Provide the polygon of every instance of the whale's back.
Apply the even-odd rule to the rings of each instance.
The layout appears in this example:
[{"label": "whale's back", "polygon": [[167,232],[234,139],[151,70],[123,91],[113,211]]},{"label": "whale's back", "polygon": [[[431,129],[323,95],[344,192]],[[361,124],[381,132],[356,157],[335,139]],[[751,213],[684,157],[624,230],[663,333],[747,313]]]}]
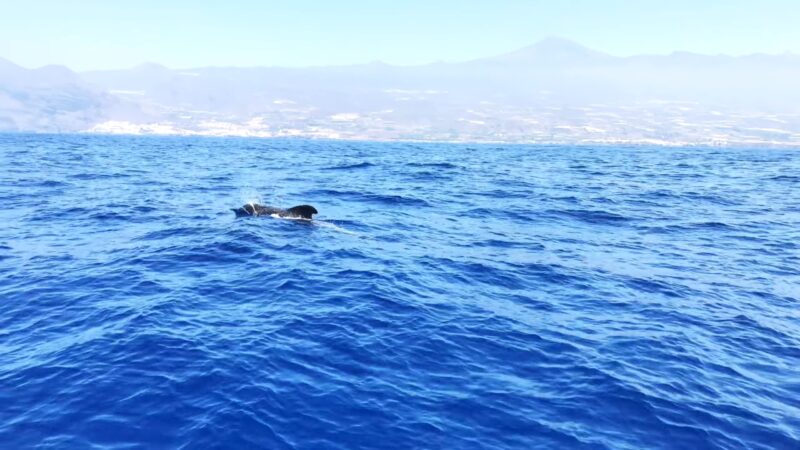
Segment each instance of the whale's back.
[{"label": "whale's back", "polygon": [[314,214],[318,214],[318,212],[313,206],[309,205],[300,205],[288,209],[285,211],[287,216],[304,218],[305,219],[311,219]]},{"label": "whale's back", "polygon": [[258,216],[277,215],[281,217],[285,217],[311,219],[313,215],[319,213],[312,205],[300,205],[287,209],[283,209],[256,204],[249,203],[241,207],[233,209],[237,217]]}]

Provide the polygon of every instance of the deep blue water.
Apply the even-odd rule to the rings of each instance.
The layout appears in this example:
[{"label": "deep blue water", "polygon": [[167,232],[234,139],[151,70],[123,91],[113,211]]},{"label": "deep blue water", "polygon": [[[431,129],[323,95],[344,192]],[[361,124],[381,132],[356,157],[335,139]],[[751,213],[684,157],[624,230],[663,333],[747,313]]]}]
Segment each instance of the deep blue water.
[{"label": "deep blue water", "polygon": [[[800,449],[800,151],[759,149],[594,148],[217,139],[0,135],[0,446],[4,448],[387,448]],[[283,207],[309,202],[321,212],[313,222],[270,218],[235,218],[230,209],[252,200]]]}]

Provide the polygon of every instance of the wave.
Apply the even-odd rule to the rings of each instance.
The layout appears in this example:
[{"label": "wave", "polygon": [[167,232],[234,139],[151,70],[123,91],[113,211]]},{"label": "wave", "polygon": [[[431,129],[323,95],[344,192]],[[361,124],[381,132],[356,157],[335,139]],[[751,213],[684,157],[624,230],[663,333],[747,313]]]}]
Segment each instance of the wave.
[{"label": "wave", "polygon": [[134,176],[130,174],[124,173],[115,173],[111,174],[107,173],[81,173],[77,174],[72,174],[67,176],[68,178],[78,180],[84,181],[97,180],[103,180],[121,178],[130,178]]},{"label": "wave", "polygon": [[511,219],[518,222],[527,223],[533,220],[534,215],[522,211],[518,211],[510,208],[500,208],[496,209],[484,208],[474,208],[466,211],[461,214],[467,217],[477,218],[481,219],[498,217]]},{"label": "wave", "polygon": [[9,254],[13,247],[0,243],[0,261],[13,258],[11,254]]},{"label": "wave", "polygon": [[406,163],[406,166],[413,167],[424,167],[446,169],[457,169],[461,167],[453,163],[443,162],[428,162],[424,163],[416,162]]},{"label": "wave", "polygon": [[305,195],[317,197],[328,197],[349,199],[354,201],[370,203],[376,203],[386,205],[398,205],[424,207],[429,207],[430,205],[426,200],[400,195],[366,193],[355,191],[351,191],[332,189],[317,189],[319,190],[308,191]]},{"label": "wave", "polygon": [[34,188],[38,187],[51,188],[63,188],[72,186],[67,182],[56,180],[49,180],[27,179],[18,179],[11,182],[4,182],[0,183],[0,187],[4,185],[18,187],[29,187]]},{"label": "wave", "polygon": [[134,238],[135,241],[149,241],[169,239],[173,239],[183,237],[191,237],[196,236],[204,232],[208,231],[208,229],[204,227],[195,227],[179,226],[181,227],[167,228],[148,232],[138,237]]},{"label": "wave", "polygon": [[774,176],[769,178],[770,180],[777,181],[782,181],[795,183],[800,182],[800,176],[788,175],[781,175],[777,176]]},{"label": "wave", "polygon": [[453,178],[449,175],[440,171],[439,172],[429,171],[419,171],[406,175],[407,179],[418,181],[439,181],[451,179]]},{"label": "wave", "polygon": [[723,222],[711,221],[705,222],[698,222],[688,225],[689,228],[702,229],[725,230],[733,230],[737,228],[735,227]]},{"label": "wave", "polygon": [[363,162],[359,163],[347,165],[325,167],[321,170],[347,170],[367,168],[372,167],[376,165],[368,162]]},{"label": "wave", "polygon": [[602,210],[582,209],[561,209],[557,210],[551,209],[546,212],[591,224],[597,224],[618,225],[630,222],[635,219],[627,216]]},{"label": "wave", "polygon": [[342,233],[352,235],[357,235],[359,234],[341,226],[334,221],[314,220],[313,223],[316,226],[324,228],[329,229]]},{"label": "wave", "polygon": [[38,182],[38,186],[45,187],[68,187],[69,183],[53,180],[46,180],[48,181],[43,181],[39,183]]}]

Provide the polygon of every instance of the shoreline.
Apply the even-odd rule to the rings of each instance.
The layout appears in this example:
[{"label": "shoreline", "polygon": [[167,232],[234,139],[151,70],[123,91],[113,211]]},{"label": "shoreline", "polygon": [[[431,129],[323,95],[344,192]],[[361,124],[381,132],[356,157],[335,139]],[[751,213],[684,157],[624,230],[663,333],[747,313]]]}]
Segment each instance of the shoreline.
[{"label": "shoreline", "polygon": [[311,134],[274,134],[270,135],[248,134],[217,134],[198,132],[154,133],[135,133],[84,131],[53,132],[49,131],[0,131],[0,135],[65,136],[135,137],[150,138],[197,138],[220,139],[292,140],[377,143],[388,144],[399,143],[422,144],[440,144],[526,146],[618,147],[665,148],[738,149],[771,149],[800,150],[800,142],[781,142],[775,141],[714,143],[706,142],[673,142],[656,139],[626,140],[554,140],[550,141],[518,140],[438,139],[386,138],[363,136],[322,136]]}]

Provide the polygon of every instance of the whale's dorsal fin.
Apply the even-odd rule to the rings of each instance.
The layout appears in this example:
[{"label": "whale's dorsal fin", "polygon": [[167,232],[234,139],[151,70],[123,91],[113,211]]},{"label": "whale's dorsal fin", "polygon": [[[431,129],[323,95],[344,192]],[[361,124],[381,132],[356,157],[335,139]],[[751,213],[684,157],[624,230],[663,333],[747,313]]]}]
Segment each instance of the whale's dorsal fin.
[{"label": "whale's dorsal fin", "polygon": [[294,216],[300,217],[306,219],[312,219],[312,215],[319,213],[313,206],[307,205],[299,205],[285,210],[289,215]]}]

